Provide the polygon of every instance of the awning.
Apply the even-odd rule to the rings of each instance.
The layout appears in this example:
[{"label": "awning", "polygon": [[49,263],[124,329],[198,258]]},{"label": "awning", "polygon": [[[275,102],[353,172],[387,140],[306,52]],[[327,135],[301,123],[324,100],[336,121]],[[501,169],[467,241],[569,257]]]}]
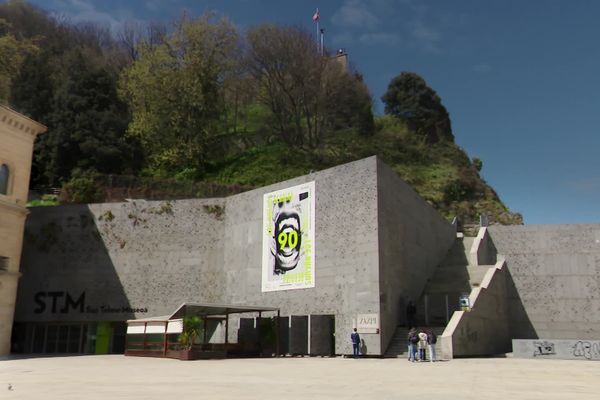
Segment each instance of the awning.
[{"label": "awning", "polygon": [[197,316],[201,317],[218,316],[224,316],[237,313],[264,312],[275,312],[279,311],[279,308],[273,307],[242,305],[230,305],[207,303],[183,303],[168,319],[181,318],[185,316]]}]

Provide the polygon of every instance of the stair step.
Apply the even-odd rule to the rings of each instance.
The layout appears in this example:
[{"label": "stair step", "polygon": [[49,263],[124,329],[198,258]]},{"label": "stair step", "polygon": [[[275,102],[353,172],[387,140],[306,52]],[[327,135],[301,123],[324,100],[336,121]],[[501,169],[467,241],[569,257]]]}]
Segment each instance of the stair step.
[{"label": "stair step", "polygon": [[[385,358],[407,357],[408,347],[407,342],[407,338],[409,329],[405,327],[397,327],[397,328],[384,355]],[[442,334],[445,328],[444,326],[427,326],[423,329],[433,331],[438,337],[438,342],[435,347],[436,347],[436,351],[439,355],[441,350],[439,338]]]}]

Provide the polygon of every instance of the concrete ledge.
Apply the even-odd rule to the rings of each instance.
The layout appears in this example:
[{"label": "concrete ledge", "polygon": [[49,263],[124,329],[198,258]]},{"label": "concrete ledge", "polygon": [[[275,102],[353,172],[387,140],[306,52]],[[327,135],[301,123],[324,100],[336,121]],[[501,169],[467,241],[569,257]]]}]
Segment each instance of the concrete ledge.
[{"label": "concrete ledge", "polygon": [[481,226],[469,252],[469,264],[473,266],[488,265],[492,265],[496,264],[497,258],[496,250],[488,232],[487,227],[482,227]]},{"label": "concrete ledge", "polygon": [[539,339],[532,340],[528,339],[512,339],[513,357],[517,358],[550,359],[575,360],[591,360],[600,361],[600,341],[596,340],[579,340],[575,339],[571,340]]}]

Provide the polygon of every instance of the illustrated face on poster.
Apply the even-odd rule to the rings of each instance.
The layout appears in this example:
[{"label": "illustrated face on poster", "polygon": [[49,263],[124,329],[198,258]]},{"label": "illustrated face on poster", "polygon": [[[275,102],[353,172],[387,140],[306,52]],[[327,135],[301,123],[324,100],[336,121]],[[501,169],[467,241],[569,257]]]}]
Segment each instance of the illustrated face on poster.
[{"label": "illustrated face on poster", "polygon": [[314,181],[308,183],[265,194],[263,204],[264,211],[263,224],[263,245],[262,288],[263,292],[314,287],[314,230],[315,186]]}]

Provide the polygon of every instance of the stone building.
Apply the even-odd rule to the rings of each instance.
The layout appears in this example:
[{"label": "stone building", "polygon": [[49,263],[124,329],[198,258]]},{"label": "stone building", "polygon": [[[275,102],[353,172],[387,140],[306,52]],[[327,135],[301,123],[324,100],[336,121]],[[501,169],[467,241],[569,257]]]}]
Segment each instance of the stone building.
[{"label": "stone building", "polygon": [[[316,353],[351,353],[351,345],[345,337],[359,321],[359,316],[375,317],[370,333],[363,332],[365,351],[372,355],[383,355],[401,319],[406,299],[416,299],[428,277],[443,258],[455,237],[455,228],[421,198],[387,166],[376,157],[372,157],[225,198],[154,201],[135,200],[130,202],[33,208],[27,227],[16,317],[17,347],[27,352],[78,352],[93,353],[122,352],[125,320],[168,315],[185,302],[278,307],[293,332],[306,346],[295,352]],[[306,284],[298,285],[300,276],[289,265],[273,279],[282,278],[280,287],[265,288],[265,267],[271,254],[263,239],[265,220],[271,217],[272,202],[266,200],[270,193],[292,193],[294,188],[307,186],[299,192],[302,201],[314,200],[314,210],[301,216],[303,253],[308,251],[309,233],[304,227],[306,218],[314,218],[314,241],[310,247],[311,257],[304,256],[304,265],[310,262],[312,276]],[[303,333],[296,335],[294,325],[296,321],[303,326]],[[237,341],[237,329],[230,329],[231,342]],[[291,214],[280,223],[294,225]],[[293,229],[288,226],[289,237],[294,238]],[[335,331],[335,344],[329,344]]]},{"label": "stone building", "polygon": [[[33,208],[27,221],[16,310],[13,350],[28,353],[103,353],[124,351],[126,320],[169,316],[184,303],[265,307],[279,309],[283,354],[352,354],[349,334],[355,326],[361,334],[363,353],[375,356],[397,356],[406,350],[406,302],[417,302],[416,324],[437,331],[439,355],[444,358],[476,356],[511,352],[511,340],[518,339],[589,340],[600,336],[600,225],[481,226],[476,237],[465,237],[375,156],[228,197],[169,201],[133,200],[129,202]],[[251,315],[228,321],[230,329],[211,328],[210,338],[226,335],[229,343],[257,341],[261,316]],[[600,352],[590,352],[584,354],[600,360]],[[545,343],[542,354],[548,356]]]},{"label": "stone building", "polygon": [[24,226],[28,211],[26,207],[28,193],[33,145],[37,135],[44,132],[46,128],[42,125],[24,116],[5,106],[0,105],[0,354],[7,354],[10,349],[10,341],[17,288],[20,275],[19,270]]}]

